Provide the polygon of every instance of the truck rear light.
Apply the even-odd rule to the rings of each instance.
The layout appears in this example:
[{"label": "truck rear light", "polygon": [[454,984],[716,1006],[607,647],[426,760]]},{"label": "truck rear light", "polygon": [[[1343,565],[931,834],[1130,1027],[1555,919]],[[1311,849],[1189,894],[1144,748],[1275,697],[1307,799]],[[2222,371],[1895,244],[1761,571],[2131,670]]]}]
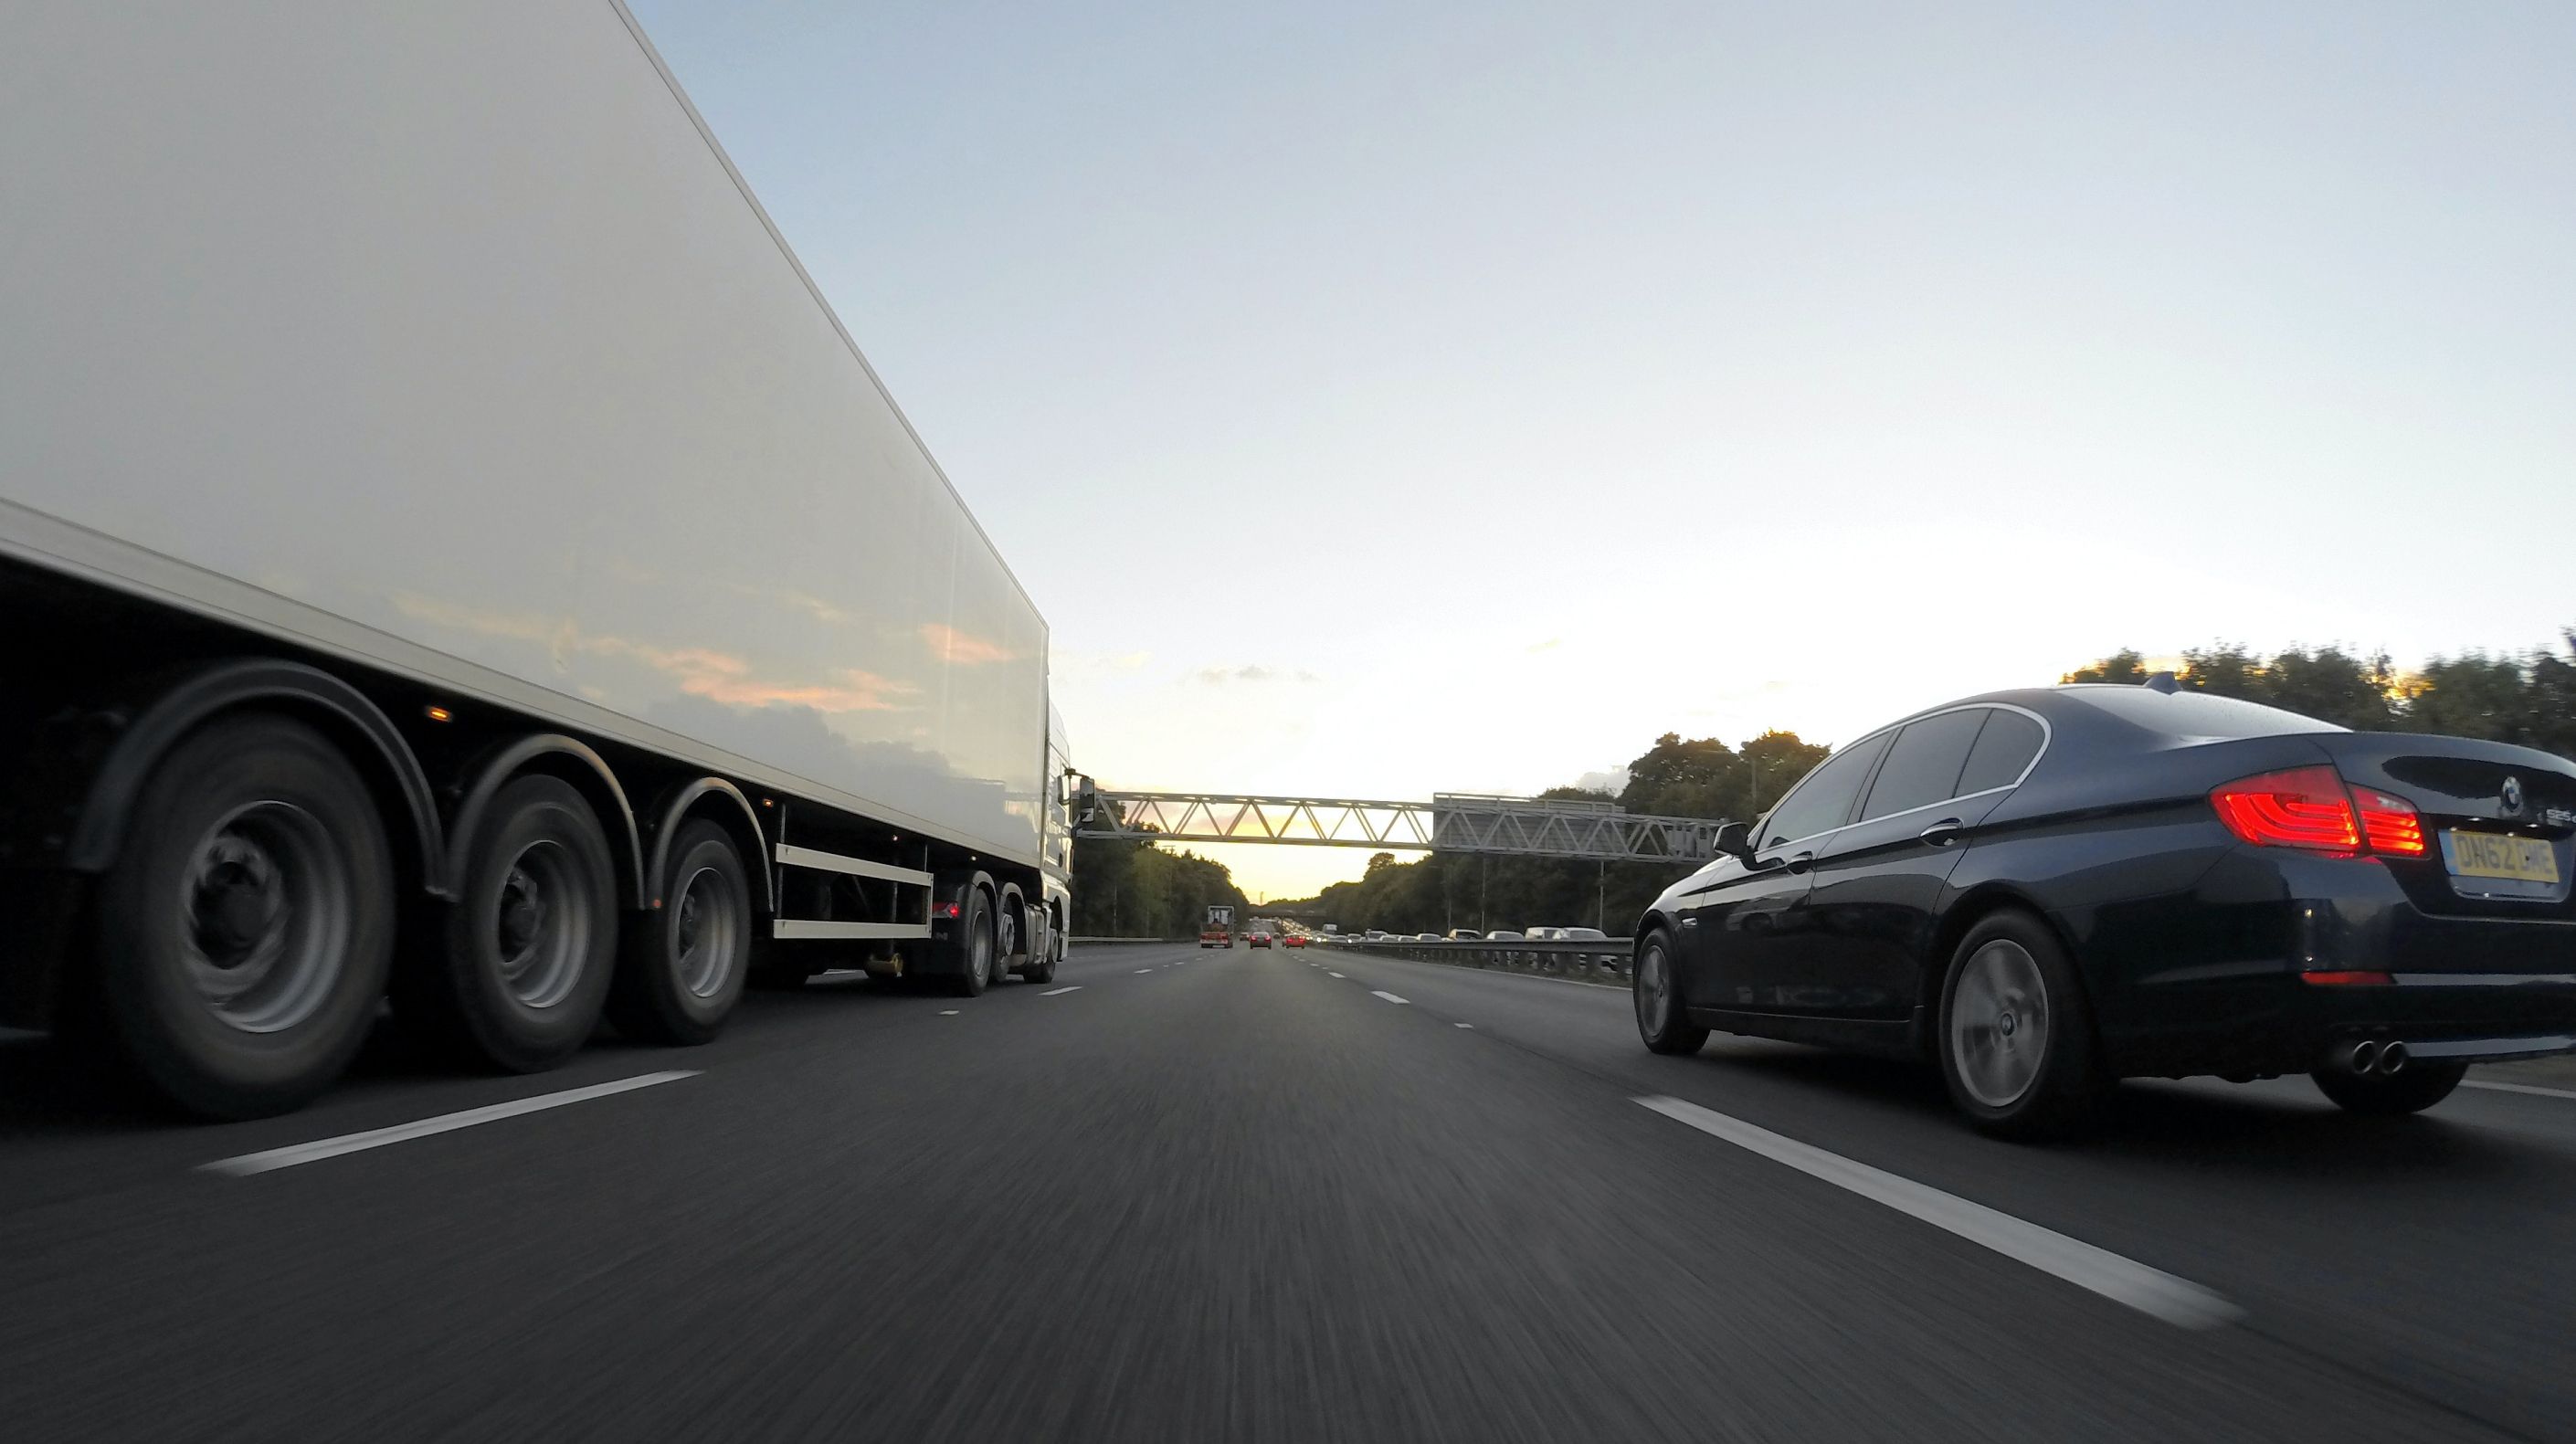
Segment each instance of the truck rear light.
[{"label": "truck rear light", "polygon": [[2370,788],[2355,786],[2352,791],[2364,837],[2371,852],[2385,856],[2423,857],[2426,852],[2426,840],[2417,810],[2409,801]]},{"label": "truck rear light", "polygon": [[2239,837],[2257,846],[2283,846],[2350,856],[2359,853],[2362,839],[2351,800],[2339,775],[2329,766],[2319,765],[2263,774],[2223,784],[2211,792],[2210,799],[2221,820]]}]

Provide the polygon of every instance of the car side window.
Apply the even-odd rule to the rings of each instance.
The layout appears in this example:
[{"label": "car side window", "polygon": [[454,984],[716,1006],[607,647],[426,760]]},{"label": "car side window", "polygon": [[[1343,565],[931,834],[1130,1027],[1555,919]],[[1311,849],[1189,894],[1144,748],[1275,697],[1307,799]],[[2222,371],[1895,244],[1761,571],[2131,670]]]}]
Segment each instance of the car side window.
[{"label": "car side window", "polygon": [[1880,733],[1839,752],[1808,774],[1774,810],[1764,825],[1762,847],[1769,847],[1839,827],[1850,819],[1853,807],[1873,765],[1886,748],[1893,733]]},{"label": "car side window", "polygon": [[1961,796],[2015,784],[2038,755],[2046,738],[2041,724],[2022,714],[1998,708],[1992,709],[1969,754],[1958,785]]},{"label": "car side window", "polygon": [[1972,708],[1938,714],[1906,725],[1897,735],[1872,785],[1860,817],[1865,820],[1936,804],[1959,794],[1958,782],[1965,763],[1989,709]]}]

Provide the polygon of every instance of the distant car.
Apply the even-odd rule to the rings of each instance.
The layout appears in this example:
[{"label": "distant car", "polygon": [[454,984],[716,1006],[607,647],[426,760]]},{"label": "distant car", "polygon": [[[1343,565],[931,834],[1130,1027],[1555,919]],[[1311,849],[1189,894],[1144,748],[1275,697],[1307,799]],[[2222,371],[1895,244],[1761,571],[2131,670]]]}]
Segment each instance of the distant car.
[{"label": "distant car", "polygon": [[1291,932],[1284,937],[1284,945],[1289,948],[1302,948],[1308,945],[1308,939],[1305,934]]},{"label": "distant car", "polygon": [[1588,927],[1567,927],[1554,930],[1560,940],[1584,941],[1606,940],[1606,934],[1600,929]]},{"label": "distant car", "polygon": [[1519,941],[1524,940],[1524,934],[1516,931],[1502,930],[1497,930],[1486,934],[1484,940],[1491,942],[1512,941]]},{"label": "distant car", "polygon": [[2450,1095],[2472,1062],[2576,1051],[2576,763],[2525,747],[2451,737],[2353,732],[2286,711],[2177,689],[2169,676],[2142,686],[2090,684],[1989,694],[1916,714],[1844,745],[1788,792],[1758,825],[1720,828],[1721,857],[1663,892],[1640,920],[1634,987],[1640,1034],[1656,1053],[1694,1052],[1713,1028],[1935,1060],[1954,1103],[1980,1129],[2017,1137],[2072,1131],[2117,1078],[2213,1074],[2240,1081],[2303,1071],[2336,1104],[2360,1114],[2412,1114]]},{"label": "distant car", "polygon": [[1551,926],[1534,926],[1527,930],[1527,936],[1530,940],[1543,941],[1554,941],[1564,937],[1567,929]]},{"label": "distant car", "polygon": [[1440,934],[1424,932],[1417,935],[1414,940],[1422,942],[1439,942],[1444,940]]},{"label": "distant car", "polygon": [[1389,935],[1382,930],[1370,929],[1365,934],[1365,941],[1378,942],[1386,940]]},{"label": "distant car", "polygon": [[1248,934],[1248,946],[1254,948],[1268,948],[1272,946],[1272,935],[1267,932],[1256,931]]},{"label": "distant car", "polygon": [[1446,936],[1448,941],[1469,941],[1480,940],[1483,935],[1475,929],[1451,929]]}]

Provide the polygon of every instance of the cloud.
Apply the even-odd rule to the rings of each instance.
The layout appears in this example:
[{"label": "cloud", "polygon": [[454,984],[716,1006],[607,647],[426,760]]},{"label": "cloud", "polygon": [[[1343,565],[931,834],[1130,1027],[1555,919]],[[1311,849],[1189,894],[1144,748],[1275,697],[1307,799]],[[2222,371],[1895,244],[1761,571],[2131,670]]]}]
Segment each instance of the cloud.
[{"label": "cloud", "polygon": [[1583,789],[1606,792],[1615,795],[1623,792],[1629,780],[1628,770],[1624,767],[1606,771],[1590,771],[1579,776],[1572,785]]},{"label": "cloud", "polygon": [[827,713],[891,710],[903,705],[899,698],[917,688],[856,669],[840,669],[812,682],[758,676],[748,659],[710,648],[664,648],[612,635],[585,635],[569,620],[550,622],[533,614],[490,612],[407,594],[395,597],[396,607],[415,619],[500,639],[545,645],[561,657],[575,655],[636,660],[674,680],[682,693],[741,708],[804,707]]},{"label": "cloud", "polygon": [[1191,680],[1204,685],[1225,685],[1233,683],[1258,683],[1290,679],[1303,685],[1323,681],[1320,675],[1308,669],[1278,669],[1256,664],[1204,666],[1191,674]]},{"label": "cloud", "polygon": [[952,665],[978,665],[1016,660],[1016,654],[1001,645],[962,631],[943,623],[926,623],[920,629],[920,634],[933,652]]}]

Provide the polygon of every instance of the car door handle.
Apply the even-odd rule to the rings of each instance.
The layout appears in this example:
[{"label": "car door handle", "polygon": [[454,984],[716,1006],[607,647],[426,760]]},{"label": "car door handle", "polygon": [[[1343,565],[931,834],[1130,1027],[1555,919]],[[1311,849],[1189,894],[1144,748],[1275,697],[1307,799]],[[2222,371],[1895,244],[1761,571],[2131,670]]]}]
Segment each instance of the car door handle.
[{"label": "car door handle", "polygon": [[1962,820],[1958,818],[1945,818],[1925,828],[1918,835],[1921,840],[1936,846],[1947,846],[1958,840],[1963,830]]}]

